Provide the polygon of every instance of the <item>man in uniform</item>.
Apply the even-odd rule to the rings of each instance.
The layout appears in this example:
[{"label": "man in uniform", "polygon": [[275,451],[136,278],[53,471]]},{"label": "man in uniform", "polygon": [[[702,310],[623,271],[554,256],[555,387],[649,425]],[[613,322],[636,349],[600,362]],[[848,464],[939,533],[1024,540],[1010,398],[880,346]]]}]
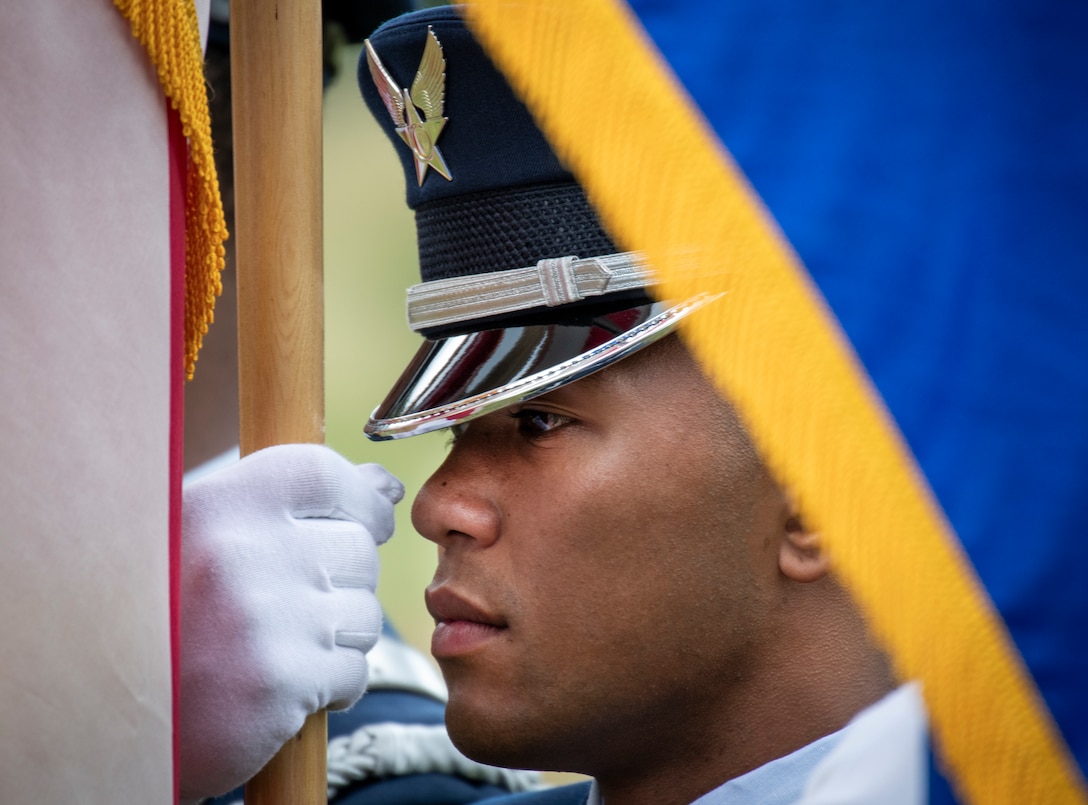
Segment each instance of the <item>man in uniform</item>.
[{"label": "man in uniform", "polygon": [[656,299],[651,274],[640,258],[617,247],[603,230],[577,182],[556,158],[526,111],[453,10],[435,9],[393,20],[371,35],[360,68],[360,85],[370,109],[385,126],[405,169],[409,206],[415,209],[423,283],[409,290],[408,321],[427,341],[366,427],[373,439],[399,438],[448,427],[454,432],[449,454],[413,504],[416,530],[439,546],[439,565],[425,598],[436,623],[432,647],[449,687],[447,729],[460,750],[479,761],[505,766],[584,772],[594,784],[523,796],[557,802],[649,803],[788,802],[818,796],[836,769],[875,767],[863,758],[892,723],[894,767],[855,801],[916,801],[920,794],[924,726],[916,690],[896,687],[891,670],[791,497],[768,473],[730,405],[718,395],[675,333],[679,323],[715,299]]}]

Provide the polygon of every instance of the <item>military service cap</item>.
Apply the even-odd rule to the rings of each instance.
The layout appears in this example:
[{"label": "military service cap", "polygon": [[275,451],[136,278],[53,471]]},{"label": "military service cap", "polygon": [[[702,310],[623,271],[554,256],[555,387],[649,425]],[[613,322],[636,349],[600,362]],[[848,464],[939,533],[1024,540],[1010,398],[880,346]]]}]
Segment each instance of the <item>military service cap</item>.
[{"label": "military service cap", "polygon": [[699,301],[668,304],[649,295],[654,277],[638,254],[620,251],[605,231],[576,180],[555,155],[529,113],[490,60],[454,8],[441,7],[404,15],[379,27],[366,42],[359,68],[359,83],[368,107],[389,134],[404,166],[408,205],[415,213],[422,282],[408,290],[408,324],[427,339],[386,399],[373,413],[365,431],[371,439],[399,438],[444,428],[545,393],[605,367],[667,334]]}]

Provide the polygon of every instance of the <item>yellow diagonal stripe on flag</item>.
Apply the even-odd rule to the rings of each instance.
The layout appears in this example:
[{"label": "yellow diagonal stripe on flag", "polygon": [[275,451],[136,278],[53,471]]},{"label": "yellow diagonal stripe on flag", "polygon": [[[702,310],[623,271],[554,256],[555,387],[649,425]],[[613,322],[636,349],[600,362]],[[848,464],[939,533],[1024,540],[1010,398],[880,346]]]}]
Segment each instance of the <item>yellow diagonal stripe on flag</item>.
[{"label": "yellow diagonal stripe on flag", "polygon": [[663,297],[682,298],[700,291],[725,292],[724,298],[693,319],[685,331],[687,341],[719,388],[735,403],[774,472],[794,492],[807,518],[823,532],[833,561],[904,678],[922,679],[939,753],[960,795],[974,804],[1088,802],[1080,773],[1006,630],[896,428],[831,312],[758,198],[665,65],[627,6],[614,0],[470,0],[465,15],[484,46],[528,104],[551,142],[581,181],[605,223],[624,248],[645,251],[664,285]]},{"label": "yellow diagonal stripe on flag", "polygon": [[222,293],[220,274],[223,269],[227,234],[214,159],[199,27],[193,0],[115,0],[114,4],[130,24],[134,36],[143,46],[156,70],[164,93],[178,113],[189,144],[185,194],[186,247],[185,366],[187,378],[192,379],[203,337],[213,319],[216,298]]}]

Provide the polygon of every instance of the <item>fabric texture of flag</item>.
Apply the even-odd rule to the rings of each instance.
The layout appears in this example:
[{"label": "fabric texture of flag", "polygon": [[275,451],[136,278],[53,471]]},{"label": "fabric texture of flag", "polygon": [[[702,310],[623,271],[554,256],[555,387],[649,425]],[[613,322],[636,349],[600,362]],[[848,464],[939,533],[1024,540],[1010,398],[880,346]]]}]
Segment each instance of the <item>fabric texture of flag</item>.
[{"label": "fabric texture of flag", "polygon": [[[187,134],[181,116],[171,108],[153,63],[117,7],[102,2],[21,4],[7,8],[0,34],[0,331],[5,348],[0,363],[6,391],[0,404],[0,496],[5,514],[5,561],[0,569],[0,605],[5,613],[0,679],[6,711],[0,733],[0,802],[174,802],[174,725],[175,585],[180,521],[181,388],[184,381],[184,322]],[[180,13],[194,25],[208,15],[208,3],[143,4]]]},{"label": "fabric texture of flag", "polygon": [[904,677],[923,681],[937,760],[930,799],[972,802],[1085,802],[1088,749],[1088,653],[1081,640],[1088,590],[1078,577],[1088,552],[1077,531],[1088,474],[1088,253],[1083,219],[1088,209],[1088,10],[1069,3],[910,4],[597,0],[578,4],[474,0],[466,17],[578,178],[613,234],[625,247],[644,251],[674,298],[696,290],[724,291],[725,297],[685,331],[690,344],[718,385],[738,405],[766,459],[823,533],[838,569]]}]

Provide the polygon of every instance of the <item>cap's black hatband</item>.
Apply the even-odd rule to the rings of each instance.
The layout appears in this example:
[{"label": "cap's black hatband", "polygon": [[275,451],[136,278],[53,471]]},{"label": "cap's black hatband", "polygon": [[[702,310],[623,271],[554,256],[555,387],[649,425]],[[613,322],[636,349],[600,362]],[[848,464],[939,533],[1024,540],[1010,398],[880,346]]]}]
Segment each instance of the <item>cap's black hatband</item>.
[{"label": "cap's black hatband", "polygon": [[416,209],[416,218],[421,276],[424,282],[511,269],[534,264],[542,259],[557,258],[572,254],[587,256],[607,255],[619,251],[604,230],[580,187],[572,183],[556,183],[478,193],[428,202]]}]

